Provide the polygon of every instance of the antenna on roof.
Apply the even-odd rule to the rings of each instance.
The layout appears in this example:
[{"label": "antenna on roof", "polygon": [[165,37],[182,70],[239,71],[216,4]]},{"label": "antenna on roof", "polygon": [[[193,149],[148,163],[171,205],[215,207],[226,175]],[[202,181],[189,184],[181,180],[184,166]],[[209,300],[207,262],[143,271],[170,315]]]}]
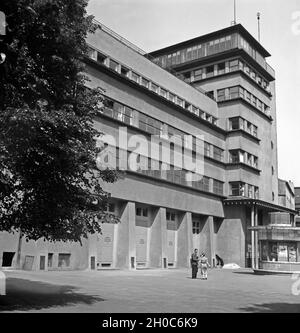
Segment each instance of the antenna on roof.
[{"label": "antenna on roof", "polygon": [[234,0],[234,19],[231,23],[231,25],[236,25],[237,21],[236,20],[236,0]]},{"label": "antenna on roof", "polygon": [[261,37],[260,34],[260,21],[261,13],[259,12],[257,13],[258,27],[258,41],[260,42]]}]

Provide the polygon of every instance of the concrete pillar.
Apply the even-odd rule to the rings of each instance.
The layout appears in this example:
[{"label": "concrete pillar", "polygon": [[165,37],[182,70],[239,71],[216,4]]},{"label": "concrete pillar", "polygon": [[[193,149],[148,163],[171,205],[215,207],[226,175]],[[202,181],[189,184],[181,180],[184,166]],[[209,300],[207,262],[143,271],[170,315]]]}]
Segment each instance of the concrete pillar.
[{"label": "concrete pillar", "polygon": [[208,228],[207,227],[209,238],[209,249],[208,258],[210,261],[212,268],[215,262],[215,251],[216,251],[215,247],[214,228],[214,220],[212,216],[209,216],[206,221]]},{"label": "concrete pillar", "polygon": [[178,223],[177,238],[177,267],[189,267],[190,263],[189,264],[190,257],[193,251],[192,242],[192,215],[190,212],[186,212],[179,221]]},{"label": "concrete pillar", "polygon": [[[255,234],[254,230],[251,230],[251,264],[253,270],[255,267]],[[251,227],[254,227],[255,223],[255,217],[254,206],[251,206]]]},{"label": "concrete pillar", "polygon": [[[157,268],[164,268],[164,258],[167,258],[167,237],[166,214],[166,208],[157,208],[153,213],[153,221],[151,229],[150,238],[149,266]],[[165,259],[165,264],[167,269],[167,259]]]},{"label": "concrete pillar", "polygon": [[120,218],[121,222],[118,227],[118,241],[116,259],[116,266],[119,268],[136,269],[136,251],[135,228],[135,203],[131,202],[127,202],[121,210]]},{"label": "concrete pillar", "polygon": [[[258,269],[259,267],[259,253],[258,236],[258,230],[256,230],[255,233],[255,268]],[[258,225],[258,213],[257,206],[255,206],[255,217],[254,222],[256,228]]]}]

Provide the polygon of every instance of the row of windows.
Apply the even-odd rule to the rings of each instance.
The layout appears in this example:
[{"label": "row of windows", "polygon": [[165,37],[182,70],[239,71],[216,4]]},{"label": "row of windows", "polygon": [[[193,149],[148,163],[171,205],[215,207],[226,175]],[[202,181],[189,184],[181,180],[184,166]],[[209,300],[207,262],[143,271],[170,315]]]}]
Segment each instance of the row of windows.
[{"label": "row of windows", "polygon": [[257,199],[259,199],[259,188],[250,184],[248,184],[241,182],[231,182],[230,185],[230,196],[239,196]]},{"label": "row of windows", "polygon": [[244,38],[240,36],[239,39],[239,46],[242,48],[254,59],[264,68],[266,68],[266,63],[265,58],[250,45]]},{"label": "row of windows", "polygon": [[170,54],[161,56],[154,59],[153,61],[161,67],[166,68],[183,63],[205,57],[237,47],[237,34],[233,34],[207,42],[202,43],[197,45],[179,50]]},{"label": "row of windows", "polygon": [[[163,163],[144,156],[139,155],[138,164],[136,172],[158,179],[166,180],[170,182],[190,187],[207,192],[209,192],[220,195],[223,195],[224,191],[224,183],[218,180],[205,176],[197,175],[193,172],[185,170],[178,170],[172,165],[167,165],[163,167]],[[125,160],[127,154],[121,154],[122,149],[116,149],[114,157],[116,161],[116,169],[120,168],[121,165],[128,164],[128,159]],[[210,179],[212,179],[212,189],[210,186]],[[127,169],[131,170],[128,165]],[[195,177],[194,179],[191,177]],[[199,178],[199,180],[195,179]]]},{"label": "row of windows", "polygon": [[234,99],[238,98],[242,98],[261,112],[268,115],[269,117],[269,107],[259,99],[252,94],[247,90],[240,86],[234,86],[229,88],[219,89],[217,92],[217,98],[218,102]]},{"label": "row of windows", "polygon": [[237,163],[242,163],[246,164],[255,168],[258,168],[258,158],[255,156],[242,150],[237,149],[235,150],[230,150],[229,153],[229,162],[232,163],[236,164]]},{"label": "row of windows", "polygon": [[91,59],[98,62],[115,71],[122,76],[127,78],[133,81],[155,93],[173,103],[192,113],[196,115],[200,118],[205,120],[217,126],[217,118],[205,112],[198,107],[178,96],[169,91],[137,73],[125,66],[102,54],[98,51],[90,47],[88,55]]},{"label": "row of windows", "polygon": [[[103,114],[120,121],[126,124],[134,126],[139,128],[147,132],[152,135],[157,135],[164,139],[168,139],[174,136],[178,137],[182,140],[181,143],[184,143],[184,136],[191,135],[182,131],[153,118],[129,107],[105,97],[105,106],[103,110]],[[219,161],[224,161],[224,150],[209,143],[205,142],[204,152],[205,156],[210,157]],[[192,149],[195,153],[197,142],[196,137],[193,136]]]},{"label": "row of windows", "polygon": [[234,118],[229,118],[229,129],[230,131],[237,130],[241,130],[245,131],[255,137],[259,136],[258,135],[258,129],[255,125],[241,117],[232,117]]},{"label": "row of windows", "polygon": [[204,67],[201,67],[191,71],[179,74],[183,76],[183,80],[189,83],[195,81],[202,80],[208,78],[213,77],[240,70],[244,72],[253,80],[264,89],[269,92],[270,92],[269,82],[267,81],[246,63],[238,59],[235,59],[230,61],[222,62]]},{"label": "row of windows", "polygon": [[261,241],[260,245],[261,245],[260,249],[261,255],[261,260],[265,261],[282,262],[300,262],[300,258],[298,253],[297,252],[297,242],[287,242],[279,241],[281,242],[273,241]]}]

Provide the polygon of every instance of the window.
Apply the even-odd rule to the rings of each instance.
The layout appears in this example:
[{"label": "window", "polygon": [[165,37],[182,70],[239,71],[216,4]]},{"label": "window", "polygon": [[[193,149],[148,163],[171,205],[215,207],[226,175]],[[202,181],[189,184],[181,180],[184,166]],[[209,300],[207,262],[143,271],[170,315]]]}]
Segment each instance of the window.
[{"label": "window", "polygon": [[247,122],[246,131],[251,134],[252,132],[252,124],[249,122]]},{"label": "window", "polygon": [[222,149],[215,146],[213,146],[213,158],[217,160],[222,161],[223,159],[223,151]]},{"label": "window", "polygon": [[136,216],[142,216],[142,208],[136,208]]},{"label": "window", "polygon": [[253,156],[253,166],[254,168],[258,168],[258,158],[255,156]]},{"label": "window", "polygon": [[254,187],[252,185],[248,185],[248,194],[247,195],[249,198],[253,198],[254,196]]},{"label": "window", "polygon": [[192,106],[192,113],[197,114],[195,115],[199,116],[199,112],[200,113],[198,108],[193,105]]},{"label": "window", "polygon": [[258,130],[257,126],[253,125],[253,134],[252,132],[253,136],[257,137],[258,133]]},{"label": "window", "polygon": [[229,129],[232,130],[236,130],[240,129],[240,118],[238,117],[234,117],[236,118],[230,118],[229,121]]},{"label": "window", "polygon": [[58,260],[58,267],[61,268],[65,268],[70,267],[70,262],[71,254],[59,253]]},{"label": "window", "polygon": [[177,101],[176,102],[179,106],[183,107],[183,103],[184,103],[183,99],[182,99],[177,96]]},{"label": "window", "polygon": [[176,217],[176,214],[172,212],[168,211],[166,211],[166,220],[169,221],[175,221]]},{"label": "window", "polygon": [[275,241],[262,241],[261,244],[261,256],[262,260],[266,261],[279,262],[299,262],[299,259],[297,255],[297,243],[295,242]]},{"label": "window", "polygon": [[2,267],[10,267],[12,266],[12,262],[15,254],[15,252],[3,252],[2,259]]},{"label": "window", "polygon": [[52,268],[53,264],[53,253],[48,253],[48,268]]},{"label": "window", "polygon": [[176,96],[170,92],[169,93],[169,100],[174,103],[175,103]]},{"label": "window", "polygon": [[97,61],[97,51],[94,49],[89,47],[88,50],[88,57],[96,61]]},{"label": "window", "polygon": [[206,156],[210,157],[210,149],[211,145],[209,143],[205,142],[204,143],[204,156]]},{"label": "window", "polygon": [[143,77],[141,79],[141,85],[147,88],[149,87],[149,84],[151,82]]},{"label": "window", "polygon": [[237,150],[231,150],[229,153],[229,157],[230,163],[238,163],[240,162],[239,155],[239,151]]},{"label": "window", "polygon": [[230,99],[234,99],[239,97],[239,87],[237,86],[235,87],[233,87],[229,88],[229,97]]},{"label": "window", "polygon": [[206,68],[206,76],[207,78],[215,76],[214,75],[214,67],[213,65]]},{"label": "window", "polygon": [[229,68],[230,72],[239,70],[239,61],[237,60],[232,60],[234,61],[230,61],[229,64]]},{"label": "window", "polygon": [[199,70],[195,70],[194,73],[194,78],[195,80],[199,80],[202,79],[203,75],[203,69],[197,69]]},{"label": "window", "polygon": [[224,101],[225,99],[225,89],[220,89],[222,90],[218,90],[217,95],[218,101]]},{"label": "window", "polygon": [[115,71],[118,71],[119,65],[118,63],[111,59],[109,61],[109,68]]},{"label": "window", "polygon": [[143,217],[147,217],[148,215],[148,209],[147,208],[143,208],[142,210],[143,214]]},{"label": "window", "polygon": [[97,62],[102,63],[100,64],[105,64],[105,59],[106,61],[107,57],[99,52],[97,52]]},{"label": "window", "polygon": [[245,90],[245,98],[250,104],[251,102],[251,96],[250,92],[249,92]]},{"label": "window", "polygon": [[272,140],[271,142],[271,148],[273,151],[274,148],[274,144]]},{"label": "window", "polygon": [[231,183],[230,184],[230,195],[233,196],[245,196],[245,183],[237,182],[233,182]]},{"label": "window", "polygon": [[131,74],[131,79],[136,82],[139,83],[140,83],[140,77],[137,73],[133,72]]},{"label": "window", "polygon": [[224,186],[223,182],[219,181],[214,179],[213,182],[213,193],[221,195],[223,195],[223,184]]},{"label": "window", "polygon": [[220,75],[225,73],[225,62],[223,63],[219,63],[217,67],[218,69],[218,74]]},{"label": "window", "polygon": [[156,93],[160,92],[159,91],[159,86],[155,84],[152,82],[151,85],[151,90]]},{"label": "window", "polygon": [[122,65],[121,66],[121,75],[125,77],[128,77],[129,73],[130,72],[128,68],[127,68]]},{"label": "window", "polygon": [[167,91],[165,89],[161,88],[160,89],[160,95],[165,98],[167,98]]},{"label": "window", "polygon": [[193,234],[200,234],[200,222],[198,221],[194,221],[192,222],[193,228]]}]

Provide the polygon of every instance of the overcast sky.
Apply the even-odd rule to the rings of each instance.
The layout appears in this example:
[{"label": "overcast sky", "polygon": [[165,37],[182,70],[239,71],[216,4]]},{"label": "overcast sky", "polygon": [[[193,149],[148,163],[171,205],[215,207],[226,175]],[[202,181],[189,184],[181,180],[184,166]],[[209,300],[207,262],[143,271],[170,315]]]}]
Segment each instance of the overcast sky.
[{"label": "overcast sky", "polygon": [[[237,8],[237,22],[242,24],[251,34],[258,37],[256,13],[261,12],[261,43],[273,55],[267,60],[276,71],[277,99],[279,178],[294,181],[295,186],[300,186],[300,49],[300,0],[236,0]],[[147,52],[151,51],[208,33],[229,26],[233,18],[234,0],[90,0],[88,10],[98,20],[116,32]]]}]

